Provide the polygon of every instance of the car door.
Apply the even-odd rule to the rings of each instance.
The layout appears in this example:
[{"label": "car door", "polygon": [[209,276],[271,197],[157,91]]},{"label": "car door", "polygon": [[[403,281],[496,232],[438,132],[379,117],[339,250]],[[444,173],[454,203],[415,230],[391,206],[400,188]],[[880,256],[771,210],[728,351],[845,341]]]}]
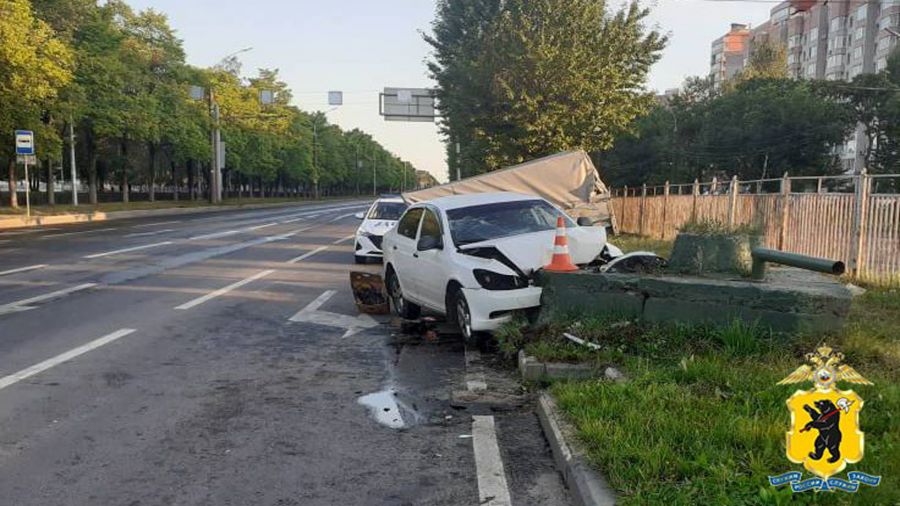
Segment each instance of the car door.
[{"label": "car door", "polygon": [[417,238],[419,226],[424,210],[422,207],[409,209],[398,222],[395,239],[391,248],[391,261],[400,282],[403,293],[406,298],[417,302],[421,301],[418,292],[417,270],[415,264],[418,259],[413,256],[417,249]]},{"label": "car door", "polygon": [[423,304],[433,309],[444,309],[444,296],[449,276],[448,263],[445,258],[444,242],[444,231],[439,212],[435,209],[426,206],[421,222],[416,250],[413,256],[416,266],[418,287],[416,291],[420,294]]}]

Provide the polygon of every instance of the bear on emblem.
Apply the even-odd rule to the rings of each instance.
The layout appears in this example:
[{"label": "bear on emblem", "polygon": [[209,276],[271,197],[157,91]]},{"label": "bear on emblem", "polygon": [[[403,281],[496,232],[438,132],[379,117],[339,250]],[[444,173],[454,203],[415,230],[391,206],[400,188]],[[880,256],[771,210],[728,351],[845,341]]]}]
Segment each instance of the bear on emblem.
[{"label": "bear on emblem", "polygon": [[803,406],[812,419],[800,432],[805,432],[811,429],[817,429],[819,434],[814,443],[815,451],[808,454],[812,460],[820,460],[823,456],[826,448],[832,456],[828,459],[828,463],[835,463],[841,458],[840,447],[842,436],[839,426],[841,410],[830,400],[824,399],[815,401],[816,410],[808,405]]}]

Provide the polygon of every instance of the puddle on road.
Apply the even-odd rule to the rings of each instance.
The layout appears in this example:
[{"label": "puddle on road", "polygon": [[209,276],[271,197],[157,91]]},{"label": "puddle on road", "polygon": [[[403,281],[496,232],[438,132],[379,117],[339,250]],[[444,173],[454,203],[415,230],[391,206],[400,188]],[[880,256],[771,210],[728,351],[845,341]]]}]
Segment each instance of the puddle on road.
[{"label": "puddle on road", "polygon": [[389,388],[384,390],[362,396],[358,399],[358,403],[365,406],[369,409],[371,416],[380,424],[393,429],[403,429],[408,428],[416,424],[420,421],[421,417],[415,410],[403,402],[398,398],[396,390]]}]

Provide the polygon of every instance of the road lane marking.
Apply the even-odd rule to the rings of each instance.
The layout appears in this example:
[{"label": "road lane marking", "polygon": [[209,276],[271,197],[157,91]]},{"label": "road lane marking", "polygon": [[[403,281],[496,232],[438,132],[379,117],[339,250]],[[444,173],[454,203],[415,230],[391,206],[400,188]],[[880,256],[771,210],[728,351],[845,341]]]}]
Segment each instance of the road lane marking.
[{"label": "road lane marking", "polygon": [[336,217],[329,221],[333,222],[337,221],[353,216],[358,213],[347,213],[349,214],[344,214]]},{"label": "road lane marking", "polygon": [[472,431],[473,448],[474,452],[479,495],[479,504],[490,506],[511,506],[511,500],[497,440],[494,416],[473,416]]},{"label": "road lane marking", "polygon": [[228,231],[220,232],[203,235],[191,237],[188,239],[189,241],[198,240],[203,240],[212,239],[234,235],[238,234],[242,231],[238,230],[230,230]]},{"label": "road lane marking", "polygon": [[378,322],[373,318],[367,314],[361,314],[357,316],[353,316],[324,311],[320,310],[321,306],[337,293],[335,290],[328,290],[322,294],[294,315],[288,319],[291,322],[300,322],[311,323],[328,326],[344,328],[345,332],[341,338],[347,338],[369,328],[377,326]]},{"label": "road lane marking", "polygon": [[322,246],[306,253],[288,261],[287,263],[291,264],[295,264],[323,251],[327,250],[330,246]]},{"label": "road lane marking", "polygon": [[271,222],[273,223],[268,223],[266,224],[249,227],[244,230],[251,231],[259,230],[261,229],[270,227],[280,224],[277,222]]},{"label": "road lane marking", "polygon": [[356,233],[343,238],[339,239],[334,242],[333,241],[333,245],[337,245],[354,238],[356,237]]},{"label": "road lane marking", "polygon": [[0,271],[0,276],[9,275],[13,274],[18,273],[26,272],[43,268],[48,267],[48,264],[39,264],[35,265],[13,269],[2,271]]},{"label": "road lane marking", "polygon": [[37,303],[43,302],[58,298],[80,291],[96,287],[97,283],[87,283],[59,290],[49,293],[10,303],[4,305],[0,305],[0,315],[30,310],[35,308],[30,305]]},{"label": "road lane marking", "polygon": [[302,221],[306,219],[305,217],[298,217],[300,218],[295,218],[288,220],[283,221],[280,223],[284,224],[288,224],[293,223],[300,221]]},{"label": "road lane marking", "polygon": [[128,234],[124,236],[125,238],[140,237],[150,236],[175,231],[175,229],[163,229],[161,230],[153,231],[149,232],[137,233]]},{"label": "road lane marking", "polygon": [[116,250],[95,254],[85,256],[82,258],[89,259],[93,259],[124,253],[142,250],[172,244],[172,241],[164,241],[162,242],[149,244]]},{"label": "road lane marking", "polygon": [[62,237],[95,233],[117,230],[117,227],[110,227],[106,228],[82,231],[53,234],[42,236],[41,239],[48,239]]},{"label": "road lane marking", "polygon": [[158,222],[146,224],[135,225],[131,228],[148,228],[150,227],[164,225],[177,223],[181,223],[181,220],[175,220],[171,221],[168,221]]},{"label": "road lane marking", "polygon": [[30,234],[38,233],[43,232],[61,230],[58,228],[36,228],[38,229],[18,230],[0,232],[0,237],[14,236]]},{"label": "road lane marking", "polygon": [[213,299],[219,297],[245,285],[269,275],[275,272],[275,270],[265,270],[247,278],[212,292],[208,294],[173,308],[177,310],[187,310]]},{"label": "road lane marking", "polygon": [[83,345],[46,360],[8,376],[0,378],[0,390],[15,384],[21,381],[79,356],[117,340],[136,331],[135,329],[121,329]]}]

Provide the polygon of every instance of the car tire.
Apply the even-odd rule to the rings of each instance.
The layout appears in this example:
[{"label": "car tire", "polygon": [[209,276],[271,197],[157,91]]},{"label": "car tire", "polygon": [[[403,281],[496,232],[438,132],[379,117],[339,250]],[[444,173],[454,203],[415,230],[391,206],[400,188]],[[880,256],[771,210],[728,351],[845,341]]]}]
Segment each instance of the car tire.
[{"label": "car tire", "polygon": [[355,264],[364,264],[368,263],[368,258],[364,256],[356,255],[354,256],[355,260]]},{"label": "car tire", "polygon": [[463,338],[467,343],[476,344],[484,340],[486,334],[482,332],[472,330],[471,321],[471,312],[468,303],[461,289],[458,289],[452,294],[449,315],[457,326]]},{"label": "car tire", "polygon": [[419,318],[422,309],[416,304],[409,302],[403,295],[398,276],[393,269],[389,269],[387,275],[387,279],[385,280],[391,311],[397,316],[404,319],[411,320]]}]

